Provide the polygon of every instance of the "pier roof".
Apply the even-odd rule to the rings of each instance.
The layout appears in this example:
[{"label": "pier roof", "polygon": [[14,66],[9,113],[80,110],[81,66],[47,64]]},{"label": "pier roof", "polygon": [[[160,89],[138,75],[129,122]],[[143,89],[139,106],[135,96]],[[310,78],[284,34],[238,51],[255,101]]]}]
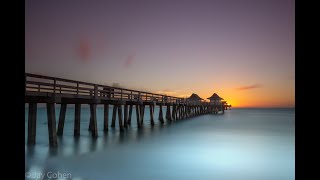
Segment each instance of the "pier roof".
[{"label": "pier roof", "polygon": [[198,96],[198,95],[194,93],[187,99],[194,100],[204,100]]},{"label": "pier roof", "polygon": [[215,93],[210,97],[206,99],[215,100],[223,100],[223,98],[222,98],[217,94]]}]

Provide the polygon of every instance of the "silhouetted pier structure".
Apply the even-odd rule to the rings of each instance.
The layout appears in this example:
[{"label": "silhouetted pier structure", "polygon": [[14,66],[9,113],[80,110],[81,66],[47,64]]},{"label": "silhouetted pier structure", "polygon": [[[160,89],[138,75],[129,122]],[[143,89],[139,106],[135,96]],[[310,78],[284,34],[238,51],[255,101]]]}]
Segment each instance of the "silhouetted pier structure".
[{"label": "silhouetted pier structure", "polygon": [[[224,113],[226,102],[221,103],[218,105],[202,101],[202,99],[193,101],[188,98],[183,98],[127,89],[96,84],[46,76],[27,73],[25,75],[25,103],[29,103],[28,124],[28,137],[27,144],[31,145],[35,144],[36,136],[36,125],[37,103],[46,103],[48,121],[49,145],[54,147],[58,145],[57,140],[57,136],[62,136],[63,134],[67,105],[70,104],[75,104],[74,127],[74,136],[80,136],[80,124],[81,104],[90,104],[90,117],[89,128],[93,138],[98,138],[97,116],[96,112],[97,104],[104,104],[104,122],[103,129],[107,132],[109,125],[109,105],[113,105],[111,127],[115,128],[117,119],[119,125],[120,131],[124,131],[131,123],[133,110],[135,106],[136,120],[139,129],[143,125],[145,108],[149,106],[150,112],[150,117],[151,125],[154,126],[154,110],[155,106],[159,106],[159,111],[158,120],[163,124],[165,119],[169,122],[205,114],[212,113],[216,110],[221,111]],[[61,104],[58,126],[56,129],[55,104]],[[166,106],[165,116],[164,117],[163,106]]]}]

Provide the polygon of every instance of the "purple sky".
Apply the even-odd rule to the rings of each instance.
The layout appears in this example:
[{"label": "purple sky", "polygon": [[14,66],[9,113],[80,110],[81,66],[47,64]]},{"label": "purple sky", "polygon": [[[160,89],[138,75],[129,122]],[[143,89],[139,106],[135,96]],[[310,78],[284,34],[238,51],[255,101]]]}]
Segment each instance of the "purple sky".
[{"label": "purple sky", "polygon": [[110,85],[117,83],[124,87],[183,96],[189,95],[193,92],[197,93],[203,98],[211,96],[215,92],[235,104],[247,106],[244,100],[251,99],[251,104],[271,106],[294,106],[294,83],[295,45],[294,0],[288,0],[150,0],[116,0],[112,1],[102,0],[98,1],[66,0],[26,0],[25,29],[25,56],[26,72],[55,76]]}]

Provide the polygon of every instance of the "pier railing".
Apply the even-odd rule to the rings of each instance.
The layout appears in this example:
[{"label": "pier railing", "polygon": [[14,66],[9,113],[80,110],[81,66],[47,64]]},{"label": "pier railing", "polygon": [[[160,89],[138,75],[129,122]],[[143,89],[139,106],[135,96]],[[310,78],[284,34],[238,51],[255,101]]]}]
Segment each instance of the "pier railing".
[{"label": "pier railing", "polygon": [[25,93],[36,93],[46,95],[46,96],[84,98],[93,99],[112,100],[135,101],[149,101],[167,103],[188,103],[188,101],[184,98],[153,93],[122,88],[84,82],[66,79],[54,77],[40,75],[28,73],[25,73]]}]

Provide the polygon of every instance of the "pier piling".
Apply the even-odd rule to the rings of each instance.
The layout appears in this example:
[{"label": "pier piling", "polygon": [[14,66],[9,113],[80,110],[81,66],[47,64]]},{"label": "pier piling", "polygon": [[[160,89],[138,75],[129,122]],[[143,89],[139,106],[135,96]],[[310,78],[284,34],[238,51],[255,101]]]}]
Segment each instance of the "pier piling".
[{"label": "pier piling", "polygon": [[146,105],[140,105],[140,117],[141,121],[140,119],[140,124],[143,125],[144,118],[145,106]]},{"label": "pier piling", "polygon": [[91,112],[90,115],[91,113],[92,123],[92,130],[91,128],[92,133],[92,137],[94,138],[98,137],[97,123],[96,108],[97,104],[90,104],[91,109],[90,107]]},{"label": "pier piling", "polygon": [[61,103],[60,112],[58,125],[58,129],[57,134],[59,136],[63,135],[64,126],[65,120],[66,111],[67,107],[67,104],[63,103],[62,105]]},{"label": "pier piling", "polygon": [[171,123],[172,119],[171,112],[170,104],[167,105],[166,113],[166,117],[167,121],[170,121]]},{"label": "pier piling", "polygon": [[124,105],[124,128],[127,128],[128,126],[128,105],[126,105],[128,104]]},{"label": "pier piling", "polygon": [[150,122],[153,127],[154,125],[154,105],[149,104],[151,105],[149,105],[150,111]]},{"label": "pier piling", "polygon": [[133,106],[134,105],[130,104],[129,113],[128,121],[128,125],[131,125],[131,121],[132,113]]},{"label": "pier piling", "polygon": [[53,103],[47,103],[47,113],[48,127],[49,139],[49,143],[50,147],[56,147],[58,146],[57,139],[56,130],[56,126],[55,109],[55,104]]},{"label": "pier piling", "polygon": [[81,104],[77,103],[76,105],[75,103],[75,114],[74,129],[74,136],[80,136],[80,124],[81,108]]},{"label": "pier piling", "polygon": [[111,127],[114,128],[115,128],[116,115],[118,106],[117,105],[113,105],[113,109],[112,120]]},{"label": "pier piling", "polygon": [[109,104],[104,104],[104,131],[108,131],[108,126],[109,112]]},{"label": "pier piling", "polygon": [[138,128],[142,127],[141,126],[141,124],[140,119],[141,121],[140,114],[141,111],[140,110],[140,105],[136,104],[135,107],[136,105],[136,116]]},{"label": "pier piling", "polygon": [[37,107],[37,103],[29,103],[29,107],[28,122],[28,135],[27,144],[29,145],[33,145],[35,144],[36,136],[36,123]]},{"label": "pier piling", "polygon": [[163,125],[164,122],[163,117],[162,104],[160,104],[159,107],[159,118],[158,118]]},{"label": "pier piling", "polygon": [[172,118],[173,122],[175,120],[177,120],[177,107],[175,103],[172,105]]},{"label": "pier piling", "polygon": [[118,118],[120,131],[124,131],[123,124],[123,119],[122,110],[122,106],[120,103],[118,106]]}]

